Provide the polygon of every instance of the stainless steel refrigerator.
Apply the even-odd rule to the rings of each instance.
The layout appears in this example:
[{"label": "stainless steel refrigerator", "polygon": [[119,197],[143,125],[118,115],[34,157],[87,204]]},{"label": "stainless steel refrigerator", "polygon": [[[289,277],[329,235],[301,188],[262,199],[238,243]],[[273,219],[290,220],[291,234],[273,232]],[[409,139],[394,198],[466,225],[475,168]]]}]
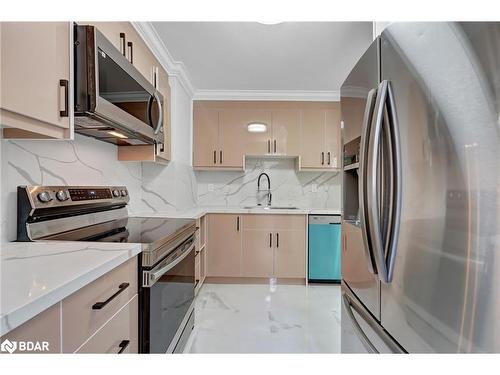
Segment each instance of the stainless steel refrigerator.
[{"label": "stainless steel refrigerator", "polygon": [[343,174],[342,272],[342,352],[432,352],[451,353],[474,352],[500,352],[500,23],[398,23],[390,25],[368,49],[353,69],[341,88],[344,157]]}]

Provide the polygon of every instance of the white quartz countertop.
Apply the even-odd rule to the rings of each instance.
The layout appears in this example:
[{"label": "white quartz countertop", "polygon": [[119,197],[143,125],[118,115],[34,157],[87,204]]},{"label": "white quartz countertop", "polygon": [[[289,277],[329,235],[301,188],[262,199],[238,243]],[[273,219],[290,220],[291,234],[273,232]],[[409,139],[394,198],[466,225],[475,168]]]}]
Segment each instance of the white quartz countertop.
[{"label": "white quartz countertop", "polygon": [[141,252],[140,244],[113,243],[63,242],[26,242],[24,243],[11,243],[3,244],[0,253],[0,336],[19,326],[54,304],[60,301]]},{"label": "white quartz countertop", "polygon": [[198,219],[206,214],[215,213],[240,214],[284,214],[307,215],[341,215],[340,209],[312,209],[308,208],[288,209],[266,209],[262,207],[248,209],[248,208],[224,206],[206,206],[204,207],[199,207],[184,211],[172,212],[158,212],[154,213],[148,212],[135,212],[130,214],[131,216],[140,217],[164,217],[187,218]]}]

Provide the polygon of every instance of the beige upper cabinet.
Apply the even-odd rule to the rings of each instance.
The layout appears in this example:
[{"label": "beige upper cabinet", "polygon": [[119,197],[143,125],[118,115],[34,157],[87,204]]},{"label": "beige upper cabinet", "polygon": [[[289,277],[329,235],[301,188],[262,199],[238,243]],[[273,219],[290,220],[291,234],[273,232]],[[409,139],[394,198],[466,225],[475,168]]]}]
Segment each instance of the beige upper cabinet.
[{"label": "beige upper cabinet", "polygon": [[194,145],[193,164],[195,168],[204,168],[217,167],[219,163],[219,112],[217,109],[195,108],[193,115],[193,133]]},{"label": "beige upper cabinet", "polygon": [[301,133],[300,114],[300,110],[296,109],[280,109],[278,110],[273,110],[272,115],[272,131],[273,135],[270,149],[272,153],[280,155],[297,156],[300,154],[300,137]]},{"label": "beige upper cabinet", "polygon": [[340,168],[340,158],[341,154],[340,145],[340,109],[338,103],[329,103],[328,107],[303,109],[301,119],[301,135],[300,168],[305,170],[309,169],[313,170],[318,169],[333,169]]},{"label": "beige upper cabinet", "polygon": [[241,275],[241,249],[242,245],[241,238],[241,216],[230,214],[210,214],[208,217],[208,238],[206,260],[207,258],[207,276],[214,277],[237,277]]},{"label": "beige upper cabinet", "polygon": [[[262,156],[271,155],[276,156],[299,157],[300,162],[297,167],[302,170],[320,170],[337,169],[340,165],[340,112],[338,103],[322,102],[229,101],[194,101],[194,169],[214,169],[227,170],[244,168],[244,156]],[[253,123],[266,124],[266,129],[261,132],[249,132],[248,125]],[[213,134],[217,134],[215,141]]]},{"label": "beige upper cabinet", "polygon": [[2,124],[5,128],[4,133],[5,138],[43,138],[72,139],[73,99],[72,68],[72,24],[67,22],[1,22],[1,52],[0,101]]}]

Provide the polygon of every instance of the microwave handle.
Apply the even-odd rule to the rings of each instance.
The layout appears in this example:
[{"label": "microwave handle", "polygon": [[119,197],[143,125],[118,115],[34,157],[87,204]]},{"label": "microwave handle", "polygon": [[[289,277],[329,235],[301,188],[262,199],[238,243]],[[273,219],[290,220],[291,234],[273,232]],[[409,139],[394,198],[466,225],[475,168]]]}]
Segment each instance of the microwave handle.
[{"label": "microwave handle", "polygon": [[159,116],[157,125],[154,131],[154,133],[156,136],[162,127],[163,121],[163,110],[161,101],[159,96],[156,91],[154,94],[154,96],[158,104]]},{"label": "microwave handle", "polygon": [[158,104],[159,115],[158,122],[155,128],[154,129],[154,134],[157,135],[160,130],[162,126],[163,120],[163,110],[159,95],[158,95],[156,91],[150,98],[148,102],[148,114],[149,122],[152,127],[154,126],[152,122],[152,105],[154,101],[155,98]]}]

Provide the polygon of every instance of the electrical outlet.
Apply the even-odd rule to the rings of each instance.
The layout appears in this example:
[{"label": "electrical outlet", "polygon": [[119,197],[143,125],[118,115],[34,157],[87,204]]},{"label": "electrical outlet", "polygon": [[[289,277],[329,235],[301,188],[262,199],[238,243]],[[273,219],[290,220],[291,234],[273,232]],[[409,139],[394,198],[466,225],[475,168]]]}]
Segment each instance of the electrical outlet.
[{"label": "electrical outlet", "polygon": [[318,185],[316,184],[312,184],[311,190],[314,194],[315,193],[318,191]]},{"label": "electrical outlet", "polygon": [[214,184],[208,184],[208,190],[209,192],[213,192],[214,190]]}]

